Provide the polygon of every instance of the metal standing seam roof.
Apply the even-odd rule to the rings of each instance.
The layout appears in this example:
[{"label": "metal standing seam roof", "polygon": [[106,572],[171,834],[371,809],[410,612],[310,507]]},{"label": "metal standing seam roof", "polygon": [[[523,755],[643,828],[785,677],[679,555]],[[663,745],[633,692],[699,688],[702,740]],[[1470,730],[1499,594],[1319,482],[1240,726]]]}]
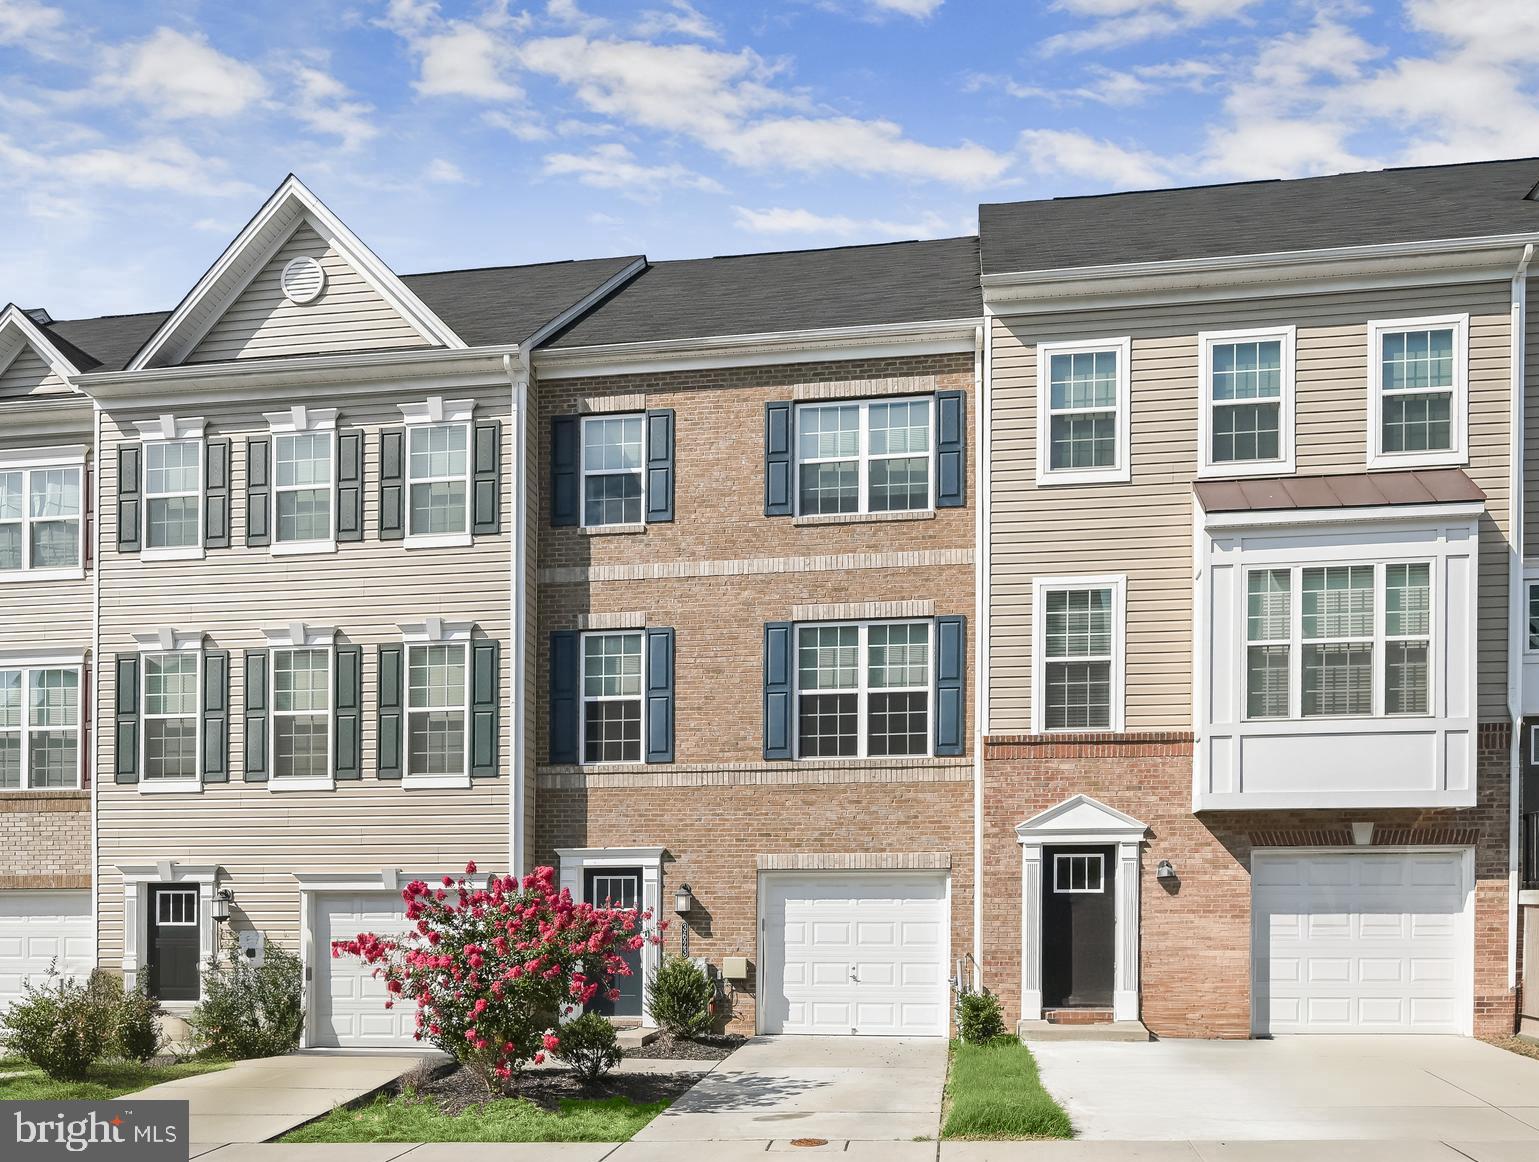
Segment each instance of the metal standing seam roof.
[{"label": "metal standing seam roof", "polygon": [[1227,480],[1198,481],[1193,484],[1199,505],[1206,513],[1398,506],[1486,501],[1486,494],[1462,469],[1400,470],[1344,474]]}]

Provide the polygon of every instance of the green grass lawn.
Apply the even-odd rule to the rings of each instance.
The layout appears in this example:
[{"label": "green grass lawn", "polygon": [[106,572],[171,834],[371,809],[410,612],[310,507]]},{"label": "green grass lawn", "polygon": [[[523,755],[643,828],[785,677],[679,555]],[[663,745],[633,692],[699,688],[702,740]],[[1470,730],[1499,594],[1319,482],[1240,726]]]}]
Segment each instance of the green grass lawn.
[{"label": "green grass lawn", "polygon": [[592,1100],[561,1100],[559,1112],[550,1112],[522,1098],[495,1099],[456,1115],[445,1114],[433,1100],[408,1094],[394,1097],[382,1096],[360,1107],[338,1109],[279,1138],[284,1143],[399,1142],[625,1142],[666,1108],[669,1102],[637,1104],[620,1097]]},{"label": "green grass lawn", "polygon": [[152,1085],[227,1068],[227,1061],[197,1060],[168,1065],[141,1065],[136,1062],[100,1061],[92,1067],[86,1079],[79,1081],[55,1081],[25,1061],[17,1058],[0,1058],[0,1074],[21,1074],[0,1079],[0,1100],[105,1100],[141,1090]]},{"label": "green grass lawn", "polygon": [[1028,1048],[1013,1038],[1002,1038],[988,1045],[953,1043],[945,1093],[946,1105],[941,1137],[949,1139],[1066,1139],[1075,1136],[1069,1117],[1040,1084],[1035,1061]]}]

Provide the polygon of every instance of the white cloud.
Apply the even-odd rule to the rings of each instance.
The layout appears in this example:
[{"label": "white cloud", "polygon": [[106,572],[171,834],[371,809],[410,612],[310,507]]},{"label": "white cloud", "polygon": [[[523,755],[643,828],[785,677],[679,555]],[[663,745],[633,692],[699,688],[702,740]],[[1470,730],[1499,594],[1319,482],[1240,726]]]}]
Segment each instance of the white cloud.
[{"label": "white cloud", "polygon": [[56,57],[67,27],[66,15],[62,10],[29,0],[0,0],[0,44],[17,45],[36,55],[48,58]]},{"label": "white cloud", "polygon": [[507,46],[489,30],[471,23],[457,23],[444,31],[424,36],[414,42],[421,57],[420,75],[415,88],[424,96],[469,98],[497,101],[517,100],[522,97],[522,90],[506,76]]},{"label": "white cloud", "polygon": [[1257,0],[1058,0],[1054,8],[1072,15],[1090,18],[1088,27],[1048,37],[1041,46],[1044,52],[1083,52],[1118,47],[1181,32],[1222,19],[1235,19],[1255,4]]},{"label": "white cloud", "polygon": [[316,133],[338,137],[344,150],[354,150],[377,136],[379,131],[370,117],[375,108],[368,103],[354,99],[348,88],[322,69],[309,65],[297,65],[292,70],[295,90],[289,104],[294,116]]},{"label": "white cloud", "polygon": [[1017,98],[1043,101],[1058,108],[1089,102],[1116,107],[1133,107],[1161,93],[1173,90],[1204,91],[1223,73],[1216,64],[1194,60],[1177,60],[1168,62],[1115,68],[1094,64],[1087,67],[1085,79],[1077,84],[1026,84],[998,75],[976,74],[967,78],[965,89],[972,92],[988,89],[996,89]]},{"label": "white cloud", "polygon": [[713,144],[740,166],[809,172],[841,170],[867,176],[884,176],[975,185],[997,180],[1011,164],[1006,156],[968,141],[956,146],[931,146],[906,138],[900,126],[893,122],[842,117],[824,118],[794,117],[769,119],[742,127],[738,132]]},{"label": "white cloud", "polygon": [[906,221],[821,214],[802,208],[773,207],[762,209],[733,206],[736,224],[742,230],[768,235],[798,235],[837,239],[879,240],[941,237],[964,234],[976,229],[976,224],[970,220],[958,222],[949,220],[934,212],[925,213],[915,220]]},{"label": "white cloud", "polygon": [[469,180],[461,168],[451,161],[441,158],[433,158],[423,171],[423,180],[436,184],[463,184]]},{"label": "white cloud", "polygon": [[1148,151],[1130,148],[1077,131],[1039,130],[1024,130],[1020,135],[1019,144],[1032,170],[1086,179],[1114,188],[1145,188],[1169,184],[1171,169],[1164,160]]},{"label": "white cloud", "polygon": [[674,163],[648,165],[638,161],[628,148],[618,143],[604,143],[585,154],[561,153],[546,156],[542,174],[553,177],[574,177],[581,183],[595,188],[615,190],[630,196],[645,199],[655,198],[663,188],[685,188],[711,193],[725,192],[719,182]]},{"label": "white cloud", "polygon": [[481,119],[484,123],[494,128],[504,131],[520,141],[533,142],[549,140],[554,136],[553,132],[532,116],[516,115],[499,110],[488,110],[482,114]]},{"label": "white cloud", "polygon": [[0,138],[0,186],[26,186],[39,179],[53,181],[58,173],[67,173],[72,186],[97,186],[112,190],[163,191],[213,197],[250,194],[256,191],[248,183],[224,177],[225,164],[207,159],[176,139],[154,138],[119,148],[100,148],[45,154],[17,144],[4,135]]},{"label": "white cloud", "polygon": [[719,41],[723,38],[720,29],[704,14],[686,0],[670,0],[670,8],[648,10],[641,13],[632,31],[635,36],[646,39],[669,35],[676,35],[700,40]]},{"label": "white cloud", "polygon": [[268,88],[260,72],[250,65],[217,51],[201,35],[189,35],[162,27],[145,39],[106,51],[104,69],[97,82],[104,91],[143,105],[152,115],[169,118],[214,119],[236,116],[264,97]]},{"label": "white cloud", "polygon": [[897,15],[923,19],[927,19],[940,9],[945,0],[867,0],[869,8],[879,15]]}]

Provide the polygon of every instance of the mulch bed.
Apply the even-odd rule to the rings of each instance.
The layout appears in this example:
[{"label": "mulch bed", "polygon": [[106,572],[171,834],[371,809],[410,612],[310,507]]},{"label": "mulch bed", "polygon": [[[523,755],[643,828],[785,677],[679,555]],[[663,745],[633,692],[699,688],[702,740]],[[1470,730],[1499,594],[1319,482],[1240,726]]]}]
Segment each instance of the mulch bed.
[{"label": "mulch bed", "polygon": [[743,1044],[748,1038],[735,1034],[705,1035],[692,1040],[682,1039],[663,1033],[650,1043],[638,1049],[626,1049],[625,1057],[637,1059],[677,1059],[703,1061],[721,1060]]},{"label": "mulch bed", "polygon": [[[511,1097],[523,1098],[548,1111],[557,1111],[563,1099],[597,1099],[623,1097],[637,1104],[676,1100],[700,1079],[697,1073],[638,1073],[632,1074],[612,1073],[589,1086],[567,1071],[534,1070],[525,1073]],[[468,1070],[455,1069],[416,1087],[418,1093],[435,1101],[446,1114],[456,1115],[505,1095],[489,1095],[478,1077]]]}]

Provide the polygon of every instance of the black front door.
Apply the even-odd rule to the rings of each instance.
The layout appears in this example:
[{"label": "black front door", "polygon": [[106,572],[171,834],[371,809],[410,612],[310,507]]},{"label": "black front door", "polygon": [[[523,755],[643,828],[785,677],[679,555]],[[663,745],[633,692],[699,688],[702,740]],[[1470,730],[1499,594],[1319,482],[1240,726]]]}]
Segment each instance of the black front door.
[{"label": "black front door", "polygon": [[[587,901],[593,905],[640,910],[642,894],[642,873],[640,868],[604,869],[586,869],[584,890]],[[609,1017],[641,1017],[643,1010],[643,978],[641,950],[627,950],[622,953],[631,970],[630,976],[616,976],[611,983],[621,992],[618,1000],[611,1000],[601,992],[590,1005],[591,1010]]]},{"label": "black front door", "polygon": [[199,958],[199,900],[197,887],[154,886],[150,890],[147,958],[146,965],[150,995],[164,1001],[195,1000],[200,999]]},{"label": "black front door", "polygon": [[1113,997],[1115,955],[1114,848],[1069,847],[1044,849],[1042,990],[1044,1007],[1110,1007]]}]

